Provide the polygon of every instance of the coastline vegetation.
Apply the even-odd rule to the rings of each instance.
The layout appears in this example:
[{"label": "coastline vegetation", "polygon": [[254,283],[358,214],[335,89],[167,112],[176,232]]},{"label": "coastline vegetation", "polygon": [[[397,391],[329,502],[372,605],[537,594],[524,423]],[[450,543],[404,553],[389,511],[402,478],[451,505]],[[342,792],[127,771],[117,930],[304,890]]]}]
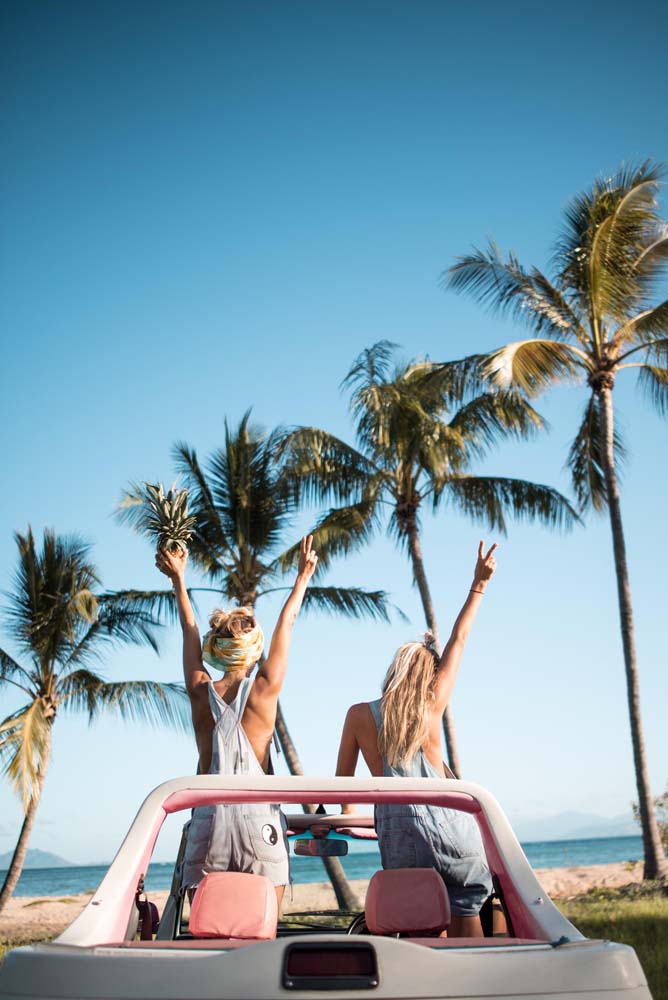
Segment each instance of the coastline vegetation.
[{"label": "coastline vegetation", "polygon": [[630,945],[636,952],[644,971],[654,1000],[668,1000],[668,890],[664,882],[645,881],[618,889],[598,888],[573,899],[555,901],[559,908],[570,921],[588,938],[609,940]]},{"label": "coastline vegetation", "polygon": [[0,912],[11,896],[21,874],[52,751],[52,733],[57,717],[84,711],[92,723],[100,713],[115,712],[123,718],[186,729],[190,726],[184,685],[140,680],[107,681],[98,670],[103,649],[116,644],[144,644],[157,651],[158,618],[130,595],[105,591],[91,556],[91,546],[76,537],[60,535],[46,528],[39,546],[30,527],[25,534],[15,533],[19,561],[4,618],[7,629],[21,655],[19,661],[0,648],[0,687],[9,686],[21,692],[24,703],[0,723],[0,764],[23,803],[24,818],[0,893]]}]

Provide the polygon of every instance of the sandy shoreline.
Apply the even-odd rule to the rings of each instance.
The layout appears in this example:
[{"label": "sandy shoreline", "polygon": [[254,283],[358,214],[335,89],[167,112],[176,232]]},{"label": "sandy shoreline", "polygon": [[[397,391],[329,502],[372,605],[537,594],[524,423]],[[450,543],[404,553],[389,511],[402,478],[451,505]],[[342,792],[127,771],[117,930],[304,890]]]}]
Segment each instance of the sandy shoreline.
[{"label": "sandy shoreline", "polygon": [[[52,937],[62,931],[80,912],[90,897],[87,893],[69,897],[13,897],[0,917],[0,941],[17,941]],[[545,869],[536,869],[536,876],[547,894],[554,899],[571,898],[596,887],[617,887],[642,880],[642,862]],[[283,909],[284,913],[318,909],[335,909],[336,905],[333,891],[327,882],[293,886],[293,899],[287,891]],[[351,883],[362,906],[367,880],[358,880]],[[168,893],[164,890],[149,895],[161,911]]]}]

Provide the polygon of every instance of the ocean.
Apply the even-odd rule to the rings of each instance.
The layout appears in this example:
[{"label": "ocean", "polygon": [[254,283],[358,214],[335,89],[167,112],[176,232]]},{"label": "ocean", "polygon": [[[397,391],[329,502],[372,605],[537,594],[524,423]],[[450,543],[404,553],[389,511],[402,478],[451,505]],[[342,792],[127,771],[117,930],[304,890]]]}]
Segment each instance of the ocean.
[{"label": "ocean", "polygon": [[[535,868],[581,866],[639,860],[643,857],[641,836],[620,837],[523,843],[523,848],[531,865]],[[107,865],[90,865],[55,868],[36,868],[24,870],[14,894],[18,896],[68,896],[95,891],[106,871]],[[340,860],[349,879],[367,879],[380,867],[378,850],[369,849],[367,843],[357,843],[353,852]],[[297,884],[325,881],[326,877],[322,863],[317,858],[291,857],[292,879]],[[173,869],[172,863],[155,863],[150,866],[146,881],[148,892],[170,888]],[[0,869],[0,883],[6,874]]]}]

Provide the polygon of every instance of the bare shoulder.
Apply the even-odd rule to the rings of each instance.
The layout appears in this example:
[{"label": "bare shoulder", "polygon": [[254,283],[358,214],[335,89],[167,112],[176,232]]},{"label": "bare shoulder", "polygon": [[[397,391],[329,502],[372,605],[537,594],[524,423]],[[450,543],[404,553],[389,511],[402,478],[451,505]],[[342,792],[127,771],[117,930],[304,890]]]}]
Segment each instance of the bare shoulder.
[{"label": "bare shoulder", "polygon": [[373,719],[368,702],[360,702],[349,707],[346,717],[346,724],[352,726],[357,730],[366,727]]},{"label": "bare shoulder", "polygon": [[209,694],[208,694],[210,678],[207,672],[201,671],[196,674],[188,678],[186,682],[186,689],[193,707],[203,705],[208,705]]}]

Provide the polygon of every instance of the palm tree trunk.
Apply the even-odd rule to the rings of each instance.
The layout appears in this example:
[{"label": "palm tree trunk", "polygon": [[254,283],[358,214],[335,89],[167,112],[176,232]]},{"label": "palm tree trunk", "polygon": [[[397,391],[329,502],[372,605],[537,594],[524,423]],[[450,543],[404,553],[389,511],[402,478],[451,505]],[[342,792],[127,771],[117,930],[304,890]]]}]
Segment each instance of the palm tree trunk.
[{"label": "palm tree trunk", "polygon": [[303,771],[298,754],[295,747],[288,729],[282,710],[281,704],[279,699],[277,710],[276,721],[275,726],[277,735],[286,764],[291,775],[303,775]]},{"label": "palm tree trunk", "polygon": [[619,489],[615,469],[613,444],[614,418],[611,387],[605,386],[599,390],[599,397],[604,443],[603,463],[613,543],[620,617],[627,686],[627,694],[638,798],[644,849],[644,879],[658,879],[668,877],[668,866],[662,847],[650,787],[641,719],[638,672],[635,646],[633,614],[621,514]]},{"label": "palm tree trunk", "polygon": [[[442,650],[434,608],[424,566],[417,524],[412,519],[407,526],[407,538],[414,576],[420,594],[427,626],[434,636],[436,649],[440,657]],[[447,705],[443,717],[443,726],[449,765],[456,777],[461,778],[461,767],[451,706]]]},{"label": "palm tree trunk", "polygon": [[[335,857],[323,857],[322,861],[335,893],[337,903],[340,909],[348,911],[353,911],[360,908],[360,904],[347,879],[340,860]],[[277,710],[276,729],[281,748],[291,775],[303,776],[303,769],[297,752],[286,724],[279,701]],[[303,811],[308,814],[315,814],[316,806],[312,804],[302,804]]]},{"label": "palm tree trunk", "polygon": [[0,913],[2,911],[12,895],[20,877],[26,857],[30,835],[36,813],[41,797],[44,780],[50,757],[51,741],[51,727],[49,726],[44,749],[37,772],[34,789],[24,816],[24,819],[19,836],[0,894]]}]

